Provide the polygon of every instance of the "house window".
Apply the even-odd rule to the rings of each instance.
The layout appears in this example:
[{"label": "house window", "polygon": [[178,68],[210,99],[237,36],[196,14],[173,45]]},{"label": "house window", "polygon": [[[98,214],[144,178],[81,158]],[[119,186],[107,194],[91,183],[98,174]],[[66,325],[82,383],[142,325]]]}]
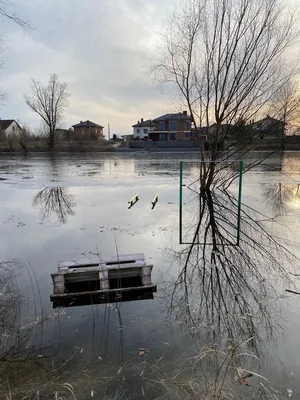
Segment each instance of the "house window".
[{"label": "house window", "polygon": [[191,137],[191,132],[185,132],[185,137]]},{"label": "house window", "polygon": [[192,131],[192,137],[196,137],[197,135],[196,136],[196,131]]},{"label": "house window", "polygon": [[15,126],[13,126],[13,131],[15,131]]},{"label": "house window", "polygon": [[148,129],[146,128],[144,129],[143,130],[143,134],[147,135],[148,133]]},{"label": "house window", "polygon": [[170,135],[170,140],[176,140],[176,132],[171,132]]},{"label": "house window", "polygon": [[185,120],[184,123],[184,127],[187,128],[191,128],[191,121],[189,120]]},{"label": "house window", "polygon": [[140,133],[140,129],[138,127],[136,130],[137,135],[138,134]]},{"label": "house window", "polygon": [[170,121],[169,124],[169,130],[171,131],[175,131],[176,129],[176,121]]},{"label": "house window", "polygon": [[96,128],[95,133],[98,134],[98,130]]},{"label": "house window", "polygon": [[165,122],[163,121],[164,122],[160,122],[159,125],[159,130],[161,131],[165,131]]}]

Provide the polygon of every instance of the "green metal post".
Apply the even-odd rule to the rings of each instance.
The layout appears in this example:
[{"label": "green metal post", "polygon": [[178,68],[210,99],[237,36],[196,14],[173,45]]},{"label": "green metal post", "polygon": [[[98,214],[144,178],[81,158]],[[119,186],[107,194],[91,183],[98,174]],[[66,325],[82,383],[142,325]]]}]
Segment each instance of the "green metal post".
[{"label": "green metal post", "polygon": [[182,178],[183,168],[183,163],[184,162],[180,161],[180,180],[179,185],[180,183],[179,194],[179,244],[182,244],[182,182],[183,176]]},{"label": "green metal post", "polygon": [[240,240],[240,226],[241,212],[241,208],[242,190],[242,185],[243,167],[243,160],[240,160],[239,177],[239,183],[238,202],[238,211],[237,218],[238,216],[237,227],[237,246],[239,246]]}]

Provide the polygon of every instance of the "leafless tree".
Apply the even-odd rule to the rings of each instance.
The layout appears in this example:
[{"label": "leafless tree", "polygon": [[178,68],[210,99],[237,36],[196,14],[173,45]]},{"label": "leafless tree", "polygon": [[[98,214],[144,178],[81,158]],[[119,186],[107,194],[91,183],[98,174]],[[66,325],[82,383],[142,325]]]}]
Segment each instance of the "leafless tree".
[{"label": "leafless tree", "polygon": [[53,149],[55,138],[55,129],[58,128],[62,120],[64,108],[68,106],[68,101],[70,96],[67,90],[67,84],[59,81],[59,77],[55,73],[50,75],[48,83],[44,84],[34,79],[31,80],[31,94],[24,96],[26,104],[36,113],[42,118],[43,122],[47,127],[47,132],[49,139],[49,147]]},{"label": "leafless tree", "polygon": [[[193,122],[208,138],[207,153],[200,145],[201,159],[207,161],[200,164],[192,185],[188,186],[195,199],[195,208],[188,227],[191,233],[189,243],[178,253],[180,271],[173,290],[171,309],[178,311],[180,320],[189,322],[191,331],[205,332],[215,342],[221,338],[235,343],[254,337],[250,343],[257,349],[260,337],[272,334],[273,326],[269,319],[271,312],[267,305],[270,298],[275,299],[277,294],[266,274],[290,279],[285,266],[295,258],[283,241],[270,235],[269,224],[274,221],[246,204],[242,205],[240,224],[240,242],[236,244],[238,200],[231,187],[239,175],[235,160],[245,158],[251,150],[256,148],[259,134],[246,132],[236,144],[223,152],[222,146],[231,133],[230,128],[238,122],[241,128],[269,108],[270,103],[295,73],[285,63],[286,50],[295,43],[299,35],[296,15],[285,9],[279,0],[218,0],[214,1],[198,0],[186,0],[178,13],[174,14],[170,25],[163,37],[161,59],[153,69],[158,80],[170,85],[179,92],[189,110]],[[244,172],[256,166],[273,152],[247,162]],[[215,122],[214,130],[208,128]]]},{"label": "leafless tree", "polygon": [[300,86],[297,80],[296,79],[292,80],[289,80],[275,93],[270,106],[270,113],[276,118],[283,122],[281,136],[281,141],[282,149],[286,148],[285,147],[285,131],[289,128],[290,133],[294,132],[293,131],[293,127],[298,126],[299,119],[300,115]]},{"label": "leafless tree", "polygon": [[[221,128],[225,123],[229,126],[239,120],[250,121],[270,102],[274,95],[290,79],[291,69],[286,69],[284,59],[287,49],[294,44],[299,35],[296,15],[290,12],[282,6],[279,0],[269,0],[262,2],[258,0],[218,0],[214,1],[200,0],[186,0],[178,13],[174,14],[170,27],[163,36],[161,59],[153,69],[158,80],[172,84],[178,89],[188,108],[193,122],[198,126],[205,126],[209,144],[208,158],[215,161],[220,155],[221,145],[230,134]],[[212,121],[216,123],[213,134],[208,128]],[[242,149],[250,143],[238,144]],[[252,144],[255,137],[251,137]],[[214,172],[212,167],[210,173]]]},{"label": "leafless tree", "polygon": [[54,214],[57,218],[60,223],[66,223],[69,215],[74,215],[73,206],[74,208],[76,204],[73,196],[67,193],[67,190],[64,188],[49,188],[47,187],[37,193],[35,197],[33,202],[33,206],[41,205],[41,215],[42,219],[47,218]]}]

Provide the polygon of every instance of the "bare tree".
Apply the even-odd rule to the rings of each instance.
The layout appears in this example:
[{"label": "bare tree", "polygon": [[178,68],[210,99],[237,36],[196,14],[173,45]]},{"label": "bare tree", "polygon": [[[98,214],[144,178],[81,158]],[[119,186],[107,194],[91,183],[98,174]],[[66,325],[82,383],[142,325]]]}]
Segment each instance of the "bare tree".
[{"label": "bare tree", "polygon": [[[223,336],[235,342],[241,338],[247,339],[256,331],[253,316],[261,321],[260,329],[268,334],[273,330],[268,321],[269,311],[265,306],[269,293],[276,293],[263,274],[277,271],[278,276],[289,278],[284,265],[295,259],[282,240],[273,238],[267,229],[271,219],[243,203],[240,222],[240,237],[239,246],[235,243],[237,220],[238,199],[229,189],[238,176],[235,160],[244,158],[250,150],[257,146],[259,134],[246,131],[247,123],[268,108],[275,95],[291,78],[295,72],[286,66],[284,59],[286,50],[294,44],[299,35],[296,15],[283,8],[279,0],[218,0],[214,1],[198,0],[186,0],[178,13],[173,16],[171,26],[163,36],[161,61],[153,68],[157,78],[178,89],[188,108],[194,124],[205,129],[209,146],[206,155],[200,146],[202,161],[192,185],[187,186],[195,196],[196,207],[189,227],[192,233],[190,244],[180,252],[180,272],[172,295],[172,307],[177,304],[181,309],[181,317],[185,316],[197,329],[203,320],[211,327],[209,334],[215,339]],[[230,135],[233,127],[238,121],[244,135],[233,147],[224,152],[221,145]],[[244,172],[262,162],[270,153],[247,163]],[[215,123],[214,131],[209,129],[211,122]],[[223,165],[219,160],[228,162]],[[255,339],[252,344],[258,345]]]},{"label": "bare tree", "polygon": [[297,80],[292,80],[290,79],[275,93],[270,106],[270,112],[278,119],[283,122],[281,132],[281,146],[283,150],[285,147],[285,132],[288,124],[289,128],[290,133],[293,128],[291,127],[298,125],[300,114],[300,86]]},{"label": "bare tree", "polygon": [[[221,128],[225,123],[229,126],[239,120],[250,121],[270,102],[274,95],[288,80],[292,72],[286,68],[284,58],[286,50],[294,44],[299,35],[299,30],[296,24],[297,16],[283,8],[278,0],[267,0],[263,2],[256,0],[218,0],[214,1],[198,0],[186,0],[179,13],[174,15],[170,27],[163,36],[161,61],[153,68],[157,78],[161,81],[174,84],[181,94],[190,112],[193,122],[199,126],[205,126],[209,145],[209,159],[216,160],[220,154],[219,142],[224,143],[229,133]],[[207,128],[213,122],[217,124],[213,133]],[[209,174],[213,174],[212,168]]]},{"label": "bare tree", "polygon": [[50,75],[48,83],[44,84],[34,79],[31,80],[31,95],[26,95],[24,96],[26,104],[36,113],[42,118],[43,122],[47,127],[49,142],[49,147],[53,149],[55,138],[55,131],[62,120],[64,108],[68,106],[68,101],[70,96],[67,90],[67,84],[59,81],[59,77],[54,73]]},{"label": "bare tree", "polygon": [[[257,146],[259,134],[252,130],[250,134],[246,128],[249,122],[268,109],[275,96],[296,73],[286,66],[286,50],[295,43],[299,35],[296,15],[286,10],[279,0],[214,0],[185,0],[180,11],[173,16],[171,26],[163,36],[161,61],[153,68],[157,79],[170,85],[180,93],[191,115],[192,121],[203,130],[208,138],[208,152],[199,146],[202,160],[191,185],[186,185],[193,195],[195,205],[190,223],[184,226],[190,231],[189,244],[175,252],[179,262],[179,271],[171,295],[171,311],[190,331],[202,336],[206,333],[208,342],[219,346],[245,341],[258,352],[261,345],[260,338],[271,337],[276,330],[270,317],[273,313],[271,302],[280,296],[271,281],[271,275],[291,284],[287,266],[291,268],[296,259],[283,238],[272,236],[269,229],[274,220],[243,203],[239,221],[239,241],[236,240],[237,232],[238,199],[232,190],[231,185],[239,175],[236,165],[236,159],[242,159]],[[232,133],[232,128],[238,121],[243,134],[233,147],[223,152],[222,146]],[[245,172],[263,161],[264,157],[270,156],[270,152],[246,163]],[[215,122],[214,131],[209,128]]]}]

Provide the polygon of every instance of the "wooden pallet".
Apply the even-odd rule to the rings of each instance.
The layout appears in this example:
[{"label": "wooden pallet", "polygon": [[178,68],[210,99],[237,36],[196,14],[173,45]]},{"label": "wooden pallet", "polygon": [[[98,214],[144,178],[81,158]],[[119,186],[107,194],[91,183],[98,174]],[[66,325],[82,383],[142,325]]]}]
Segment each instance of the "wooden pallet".
[{"label": "wooden pallet", "polygon": [[53,295],[51,296],[54,306],[64,305],[68,305],[70,299],[72,304],[77,303],[89,304],[96,302],[101,303],[117,301],[127,301],[140,299],[145,298],[153,298],[153,292],[156,292],[156,285],[152,285],[151,276],[153,265],[146,265],[144,254],[141,253],[102,258],[96,257],[60,262],[58,264],[58,268],[57,273],[51,275],[53,282]]}]

